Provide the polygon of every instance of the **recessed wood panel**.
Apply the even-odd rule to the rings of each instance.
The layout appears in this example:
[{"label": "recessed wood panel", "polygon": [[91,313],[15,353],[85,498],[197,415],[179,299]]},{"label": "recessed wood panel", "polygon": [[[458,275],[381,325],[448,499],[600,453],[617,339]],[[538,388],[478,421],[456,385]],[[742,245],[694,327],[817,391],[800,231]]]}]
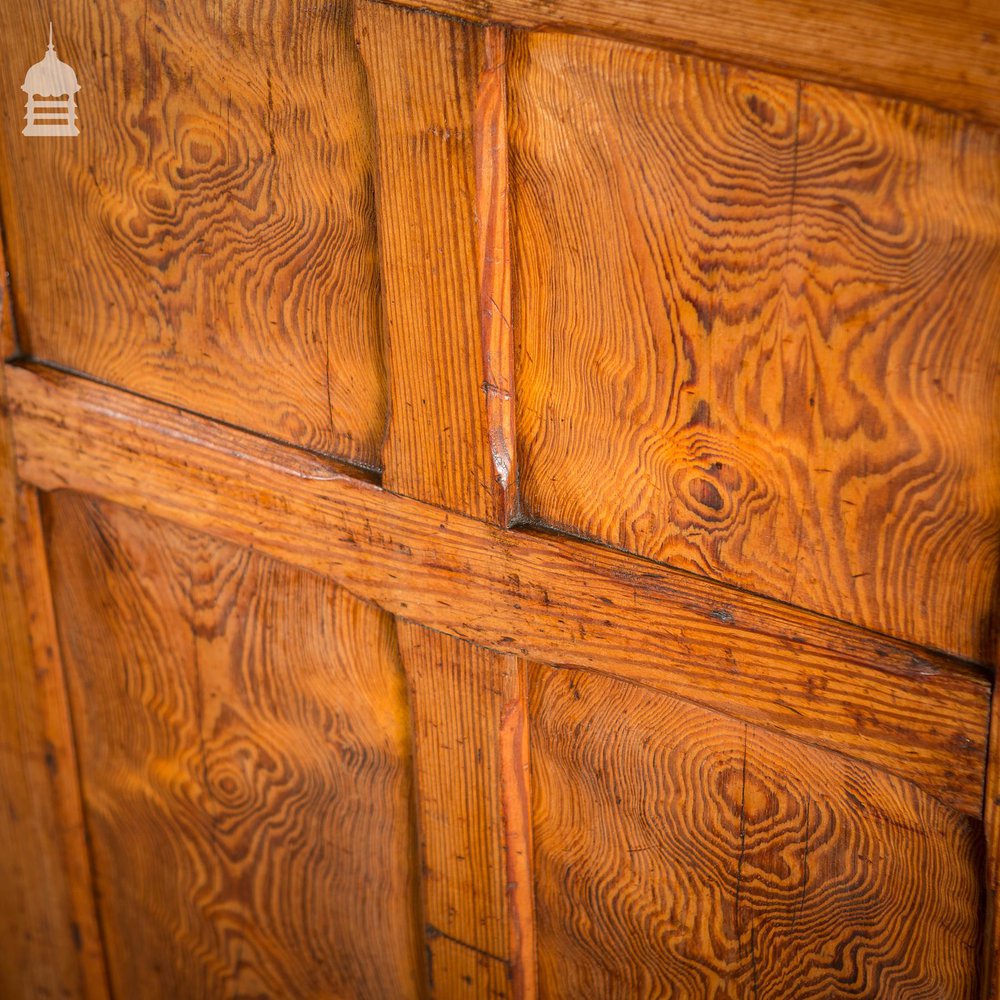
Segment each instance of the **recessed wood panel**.
[{"label": "recessed wood panel", "polygon": [[530,674],[531,747],[539,980],[543,996],[616,997],[793,997],[966,998],[974,996],[979,930],[979,838],[973,824],[906,782],[856,762],[781,738],[615,679],[538,666]]},{"label": "recessed wood panel", "polygon": [[[33,0],[5,12],[0,52],[4,142],[0,143],[0,189],[22,350],[145,394],[303,446],[376,466],[384,427],[386,391],[378,313],[370,117],[367,92],[350,21],[350,4],[217,4],[203,0],[66,2],[57,11]],[[44,55],[51,14],[57,53],[78,75],[79,137],[24,137],[23,75]]]},{"label": "recessed wood panel", "polygon": [[794,604],[972,658],[984,658],[997,568],[1000,315],[1000,135],[942,112],[598,39],[542,34],[516,35],[508,62],[511,109],[510,155],[514,229],[517,424],[523,509],[532,518]]},{"label": "recessed wood panel", "polygon": [[416,892],[412,859],[410,738],[404,685],[391,618],[326,581],[232,546],[118,508],[60,492],[48,500],[54,592],[71,697],[102,926],[114,995],[151,997],[264,996],[396,998],[416,995],[419,984]]}]

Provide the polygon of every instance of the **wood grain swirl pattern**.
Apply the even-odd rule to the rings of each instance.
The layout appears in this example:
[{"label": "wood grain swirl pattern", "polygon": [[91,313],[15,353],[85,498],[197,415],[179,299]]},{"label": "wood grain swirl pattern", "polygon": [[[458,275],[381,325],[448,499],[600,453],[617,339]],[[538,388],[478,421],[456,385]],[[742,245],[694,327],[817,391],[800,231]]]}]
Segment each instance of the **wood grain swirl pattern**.
[{"label": "wood grain swirl pattern", "polygon": [[540,982],[543,995],[611,997],[770,997],[960,998],[974,996],[979,915],[979,843],[975,826],[905,782],[844,758],[739,724],[618,680],[536,666],[530,672],[533,813]]},{"label": "wood grain swirl pattern", "polygon": [[972,665],[596,545],[531,530],[510,531],[386,492],[354,470],[74,376],[35,367],[7,367],[20,476],[43,490],[74,488],[166,517],[336,579],[353,592],[407,619],[502,652],[616,674],[668,693],[855,757],[904,777],[971,815],[981,815],[990,683],[980,670]]},{"label": "wood grain swirl pattern", "polygon": [[1000,125],[1000,11],[992,0],[967,0],[961,4],[935,0],[915,4],[907,0],[884,0],[876,5],[862,0],[844,0],[836,4],[817,4],[807,0],[719,0],[710,4],[693,5],[680,0],[473,0],[397,0],[400,4],[476,21],[495,21],[531,30],[605,35],[779,72],[797,78],[822,81],[908,98],[972,115]]},{"label": "wood grain swirl pattern", "polygon": [[[351,4],[210,4],[200,0],[107,3],[62,3],[55,27],[58,50],[80,76],[80,135],[68,143],[21,136],[23,110],[14,99],[5,103],[0,151],[0,201],[7,232],[18,326],[24,351],[144,394],[306,447],[377,468],[385,420],[385,370],[380,333],[372,182],[373,150],[363,74],[351,28]],[[7,95],[19,95],[25,69],[43,54],[51,11],[32,0],[7,12],[0,47],[0,84]]]},{"label": "wood grain swirl pattern", "polygon": [[509,63],[517,337],[516,401],[523,509],[531,518],[717,579],[921,644],[985,661],[1000,542],[1000,134],[928,109],[599,39],[524,33],[513,40]]},{"label": "wood grain swirl pattern", "polygon": [[405,693],[390,618],[327,582],[247,551],[108,505],[60,492],[47,500],[54,591],[70,687],[101,914],[115,995],[152,997],[345,996],[364,998],[417,996],[419,979],[409,822],[411,782]]}]

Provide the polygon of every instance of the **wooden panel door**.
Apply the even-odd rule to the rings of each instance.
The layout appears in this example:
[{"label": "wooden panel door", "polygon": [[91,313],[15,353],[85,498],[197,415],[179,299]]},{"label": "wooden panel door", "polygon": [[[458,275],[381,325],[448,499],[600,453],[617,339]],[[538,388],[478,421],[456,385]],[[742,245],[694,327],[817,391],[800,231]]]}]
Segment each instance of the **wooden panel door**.
[{"label": "wooden panel door", "polygon": [[[864,998],[974,998],[993,991],[1000,782],[993,678],[1000,521],[1000,140],[995,112],[997,17],[989,4],[819,8],[787,0],[681,12],[676,4],[338,0],[327,5],[72,1],[53,15],[54,44],[80,78],[78,138],[25,137],[20,104],[3,105],[0,186],[4,254],[0,674],[0,994],[6,997]],[[34,0],[9,13],[0,45],[0,86],[13,95],[44,48],[50,11]]]}]

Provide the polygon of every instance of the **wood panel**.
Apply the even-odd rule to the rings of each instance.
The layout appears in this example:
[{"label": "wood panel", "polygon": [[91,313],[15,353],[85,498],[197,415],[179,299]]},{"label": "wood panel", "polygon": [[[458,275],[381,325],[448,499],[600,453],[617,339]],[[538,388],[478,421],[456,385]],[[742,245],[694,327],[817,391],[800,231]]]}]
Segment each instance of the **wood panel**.
[{"label": "wood panel", "polygon": [[509,323],[509,275],[507,250],[506,123],[503,32],[364,1],[358,5],[357,36],[369,73],[377,128],[379,233],[390,377],[389,419],[383,450],[384,484],[388,489],[492,521],[508,522],[515,503]]},{"label": "wood panel", "polygon": [[101,916],[115,995],[148,997],[261,996],[392,998],[416,995],[419,981],[414,874],[410,833],[411,773],[406,695],[390,618],[327,581],[224,543],[116,507],[62,492],[47,499],[47,517],[55,599],[70,688]]},{"label": "wood panel", "polygon": [[874,4],[858,0],[820,6],[807,0],[730,0],[694,5],[675,0],[518,0],[398,0],[401,4],[479,21],[494,20],[526,28],[608,34],[803,77],[908,97],[1000,123],[1000,10],[992,0],[973,0],[960,4],[931,0],[917,4],[904,0],[889,0]]},{"label": "wood panel", "polygon": [[611,678],[535,666],[530,675],[533,810],[540,987],[549,996],[670,997],[971,997],[974,991],[979,920],[979,851],[976,827],[907,783],[845,758],[803,746]]},{"label": "wood panel", "polygon": [[[243,5],[191,0],[62,3],[56,13],[38,0],[6,10],[0,52],[4,142],[0,144],[0,202],[7,231],[18,325],[24,351],[105,380],[312,449],[377,467],[385,420],[385,377],[378,312],[370,121],[363,72],[354,42],[349,3]],[[21,85],[26,69],[44,55],[51,12],[57,52],[78,74],[80,135],[68,142],[24,137]]]},{"label": "wood panel", "polygon": [[[106,997],[106,977],[97,925],[62,668],[55,637],[45,550],[35,489],[17,482],[12,433],[8,417],[5,372],[0,371],[0,845],[0,995],[11,998],[68,997]],[[2,245],[0,239],[0,356],[13,354],[15,341]]]},{"label": "wood panel", "polygon": [[530,908],[531,891],[529,817],[517,800],[528,795],[526,752],[519,744],[525,717],[523,663],[515,657],[496,653],[401,620],[397,624],[401,652],[409,680],[414,723],[418,820],[421,837],[424,906],[431,991],[434,997],[470,996],[523,997],[533,988],[533,937]]},{"label": "wood panel", "polygon": [[940,112],[598,39],[539,34],[518,36],[510,48],[511,158],[518,341],[516,405],[523,509],[528,517],[778,599],[969,658],[986,659],[1000,545],[1000,135]]},{"label": "wood panel", "polygon": [[977,667],[598,546],[530,530],[507,531],[383,491],[343,466],[72,376],[35,366],[8,368],[20,476],[43,489],[74,488],[159,514],[330,576],[397,615],[491,648],[545,662],[613,672],[669,693],[856,757],[907,778],[967,812],[981,815],[989,683]]}]

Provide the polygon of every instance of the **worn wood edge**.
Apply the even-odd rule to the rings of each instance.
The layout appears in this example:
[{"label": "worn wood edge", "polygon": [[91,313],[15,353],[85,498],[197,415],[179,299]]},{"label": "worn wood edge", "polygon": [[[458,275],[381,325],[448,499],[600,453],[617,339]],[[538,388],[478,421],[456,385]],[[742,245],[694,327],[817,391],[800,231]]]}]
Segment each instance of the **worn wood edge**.
[{"label": "worn wood edge", "polygon": [[847,4],[816,5],[804,0],[729,0],[725,4],[692,5],[673,0],[621,3],[611,0],[553,0],[542,5],[531,0],[391,0],[396,5],[478,23],[497,23],[528,30],[551,30],[600,35],[799,78],[911,100],[1000,125],[1000,10],[993,17],[939,3],[935,11],[925,5],[902,18],[902,6],[883,8],[860,0],[848,0]]},{"label": "worn wood edge", "polygon": [[[36,739],[37,770],[44,770],[45,782],[35,788],[35,794],[46,798],[57,828],[52,832],[59,858],[39,858],[37,873],[52,861],[59,867],[53,875],[65,902],[57,908],[49,898],[49,917],[63,939],[59,954],[51,955],[53,965],[60,965],[68,954],[78,977],[78,986],[84,997],[99,1000],[109,995],[109,980],[96,906],[71,719],[49,583],[47,555],[37,490],[17,479],[12,423],[8,414],[8,389],[5,368],[0,373],[0,545],[10,563],[0,583],[0,611],[5,619],[0,628],[0,647],[8,642],[15,661],[0,663],[0,669],[18,671],[18,656],[25,656],[34,670],[24,685],[26,698],[31,700],[32,727],[39,726],[40,732],[17,733],[18,739]],[[0,226],[0,356],[15,355],[18,349],[6,262],[4,230]],[[25,854],[47,851],[46,844],[22,845]],[[22,970],[26,977],[40,970]],[[21,762],[28,771],[31,762]],[[11,843],[4,850],[14,851]]]},{"label": "worn wood edge", "polygon": [[484,61],[477,93],[474,135],[477,212],[477,248],[480,277],[480,314],[483,366],[483,390],[486,395],[486,413],[489,448],[499,500],[499,522],[506,527],[517,517],[519,508],[514,407],[515,390],[511,284],[511,239],[509,213],[509,192],[507,98],[507,29],[493,25],[484,29]]},{"label": "worn wood edge", "polygon": [[106,959],[96,904],[95,889],[67,685],[60,648],[49,577],[47,557],[38,493],[29,485],[18,489],[18,526],[22,542],[18,549],[18,573],[29,611],[29,637],[34,660],[45,746],[67,879],[72,919],[77,929],[83,988],[85,997],[107,997],[110,989]]},{"label": "worn wood edge", "polygon": [[499,736],[500,785],[507,882],[510,976],[514,1000],[533,1000],[537,995],[536,935],[535,929],[533,859],[531,812],[529,714],[527,700],[527,664],[522,658],[508,657],[504,674],[504,693]]},{"label": "worn wood edge", "polygon": [[179,410],[41,366],[8,366],[20,475],[43,491],[70,488],[163,516],[334,578],[353,592],[402,617],[493,649],[549,664],[599,670],[867,762],[912,781],[948,804],[976,817],[982,813],[989,683],[981,667],[582,541],[531,530],[506,530],[382,490],[341,466]]}]

